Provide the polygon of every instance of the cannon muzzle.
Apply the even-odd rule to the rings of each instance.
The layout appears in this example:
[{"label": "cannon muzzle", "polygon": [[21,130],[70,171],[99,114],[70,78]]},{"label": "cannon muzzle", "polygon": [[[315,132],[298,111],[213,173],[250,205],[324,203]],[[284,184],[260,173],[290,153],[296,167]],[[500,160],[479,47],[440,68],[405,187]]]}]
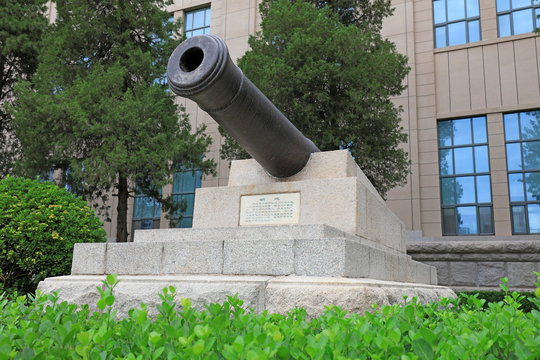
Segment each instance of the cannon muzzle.
[{"label": "cannon muzzle", "polygon": [[280,178],[292,176],[300,171],[306,164],[311,154],[320,150],[296,128],[239,69],[230,58],[226,44],[215,35],[201,35],[187,39],[175,49],[168,62],[167,73],[168,84],[175,94],[193,100],[230,134],[269,174]]}]

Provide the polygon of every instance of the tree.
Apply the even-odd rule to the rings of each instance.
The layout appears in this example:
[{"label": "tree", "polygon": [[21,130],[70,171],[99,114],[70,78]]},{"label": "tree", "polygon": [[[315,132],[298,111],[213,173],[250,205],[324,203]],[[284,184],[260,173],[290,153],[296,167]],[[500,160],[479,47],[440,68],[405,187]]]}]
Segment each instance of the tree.
[{"label": "tree", "polygon": [[138,191],[153,197],[163,204],[165,209],[173,210],[178,207],[170,197],[164,198],[160,192],[162,186],[171,181],[171,175],[180,164],[200,169],[205,173],[213,172],[214,162],[202,158],[212,140],[203,133],[204,127],[192,130],[184,110],[176,105],[164,82],[166,64],[173,49],[180,41],[178,30],[181,24],[170,20],[170,16],[165,9],[170,0],[94,0],[57,0],[58,19],[47,36],[37,72],[31,82],[21,83],[17,88],[18,100],[14,109],[14,127],[22,145],[23,157],[18,164],[18,171],[28,176],[53,168],[62,170],[68,183],[87,200],[106,204],[107,195],[115,191],[118,197],[117,216],[117,241],[127,241],[127,199]]},{"label": "tree", "polygon": [[28,79],[32,76],[37,67],[37,54],[40,47],[42,34],[47,30],[48,20],[44,15],[46,10],[45,6],[46,0],[2,0],[0,7],[0,178],[5,177],[11,170],[18,148],[18,143],[12,130],[11,117],[6,108],[7,104],[11,103],[14,99],[13,89],[19,78]]},{"label": "tree", "polygon": [[[329,7],[318,8],[304,1],[266,0],[261,4],[261,32],[249,39],[251,49],[239,61],[239,65],[246,75],[284,114],[291,122],[323,151],[348,148],[357,162],[383,197],[389,189],[405,182],[409,167],[406,152],[398,146],[408,138],[400,126],[400,110],[390,101],[390,97],[401,94],[404,89],[403,80],[409,70],[406,57],[397,53],[394,44],[382,38],[379,32],[382,17],[372,13],[369,18],[379,22],[366,25],[351,20],[351,25],[341,24],[339,15]],[[230,159],[247,157],[246,153],[225,133],[226,138],[221,150],[222,157]]]}]

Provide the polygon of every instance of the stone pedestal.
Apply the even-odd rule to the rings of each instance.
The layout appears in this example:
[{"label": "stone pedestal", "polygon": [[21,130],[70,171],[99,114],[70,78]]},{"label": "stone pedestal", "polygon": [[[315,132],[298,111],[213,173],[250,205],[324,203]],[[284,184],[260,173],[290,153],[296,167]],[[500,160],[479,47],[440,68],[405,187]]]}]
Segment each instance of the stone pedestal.
[{"label": "stone pedestal", "polygon": [[434,267],[412,260],[405,252],[405,227],[389,209],[347,151],[313,153],[304,170],[289,179],[278,179],[270,176],[253,159],[233,162],[228,187],[197,189],[192,229],[169,229],[136,231],[133,243],[75,244],[72,275],[47,279],[38,286],[43,291],[61,290],[61,298],[77,303],[95,303],[98,294],[95,288],[106,275],[112,272],[121,276],[117,291],[117,306],[121,313],[139,302],[155,303],[160,290],[169,284],[176,285],[179,297],[188,297],[197,304],[225,301],[228,295],[236,294],[257,311],[285,312],[293,307],[305,307],[311,317],[320,314],[326,305],[338,305],[349,311],[362,312],[371,309],[371,303],[387,304],[404,300],[402,295],[417,296],[425,302],[455,295],[449,288],[437,286],[437,274]]}]

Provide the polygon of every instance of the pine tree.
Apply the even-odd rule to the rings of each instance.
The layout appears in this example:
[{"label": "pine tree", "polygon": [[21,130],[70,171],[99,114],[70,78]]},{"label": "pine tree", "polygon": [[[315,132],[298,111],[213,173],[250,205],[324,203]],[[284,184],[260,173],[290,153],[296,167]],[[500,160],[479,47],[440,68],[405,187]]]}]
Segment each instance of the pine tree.
[{"label": "pine tree", "polygon": [[22,145],[23,157],[18,164],[20,172],[30,177],[49,168],[61,169],[67,176],[65,180],[87,200],[106,204],[108,194],[118,195],[116,241],[127,241],[127,206],[129,197],[140,191],[163,203],[165,210],[175,207],[170,198],[163,198],[160,192],[161,186],[171,181],[171,176],[180,164],[201,169],[205,173],[213,171],[214,161],[202,159],[211,141],[203,132],[204,128],[192,129],[183,108],[179,109],[164,83],[166,66],[169,56],[181,40],[178,34],[180,23],[171,21],[169,13],[165,10],[170,1],[160,0],[57,0],[58,17],[51,30],[44,39],[44,47],[37,72],[32,81],[20,84],[16,91],[18,100],[14,109],[14,127]]},{"label": "pine tree", "polygon": [[[400,110],[391,101],[391,97],[400,95],[404,89],[403,81],[409,70],[406,57],[398,53],[393,43],[382,38],[380,30],[384,16],[390,14],[389,1],[357,1],[351,2],[365,8],[350,13],[346,18],[339,12],[340,4],[330,7],[303,1],[265,0],[260,7],[262,19],[260,32],[248,40],[251,48],[239,61],[239,66],[245,74],[283,113],[291,122],[323,151],[341,149],[348,149],[362,169],[383,197],[390,188],[404,183],[409,170],[407,154],[399,145],[408,139],[400,125]],[[225,133],[226,140],[221,149],[222,157],[230,159],[243,158],[248,155]]]},{"label": "pine tree", "polygon": [[15,100],[13,91],[15,85],[20,78],[29,79],[35,72],[38,64],[37,59],[38,51],[41,45],[42,34],[47,30],[48,21],[45,15],[45,6],[46,0],[1,0],[0,7],[0,179],[10,173],[19,148],[18,142],[12,129],[11,116],[7,110],[7,105]]}]

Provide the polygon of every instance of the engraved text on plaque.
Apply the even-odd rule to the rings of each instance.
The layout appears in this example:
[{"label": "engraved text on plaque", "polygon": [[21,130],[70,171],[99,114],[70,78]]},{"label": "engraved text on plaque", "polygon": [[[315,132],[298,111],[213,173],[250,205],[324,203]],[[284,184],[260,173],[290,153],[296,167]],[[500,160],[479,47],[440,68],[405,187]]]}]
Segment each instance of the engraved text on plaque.
[{"label": "engraved text on plaque", "polygon": [[297,224],[299,220],[300,198],[300,193],[282,193],[280,194],[246,195],[241,196],[240,213],[240,225],[269,225],[292,224]]}]

